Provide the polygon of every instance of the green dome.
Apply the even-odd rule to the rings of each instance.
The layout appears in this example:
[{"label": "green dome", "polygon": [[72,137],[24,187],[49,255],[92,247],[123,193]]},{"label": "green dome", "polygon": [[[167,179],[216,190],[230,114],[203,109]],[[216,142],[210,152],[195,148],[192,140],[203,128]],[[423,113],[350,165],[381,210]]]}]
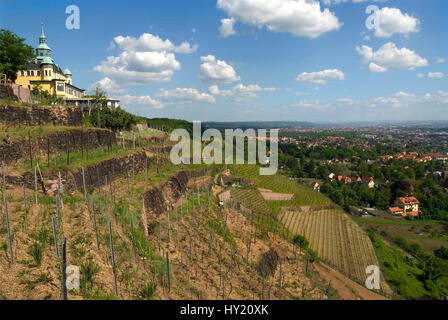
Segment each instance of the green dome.
[{"label": "green dome", "polygon": [[65,76],[72,76],[72,73],[71,72],[67,67],[63,72]]},{"label": "green dome", "polygon": [[44,42],[42,43],[40,43],[37,47],[37,49],[46,50],[52,51],[51,50],[51,48]]},{"label": "green dome", "polygon": [[53,61],[52,58],[51,58],[47,56],[45,57],[44,57],[41,63],[42,64],[46,64],[53,65]]}]

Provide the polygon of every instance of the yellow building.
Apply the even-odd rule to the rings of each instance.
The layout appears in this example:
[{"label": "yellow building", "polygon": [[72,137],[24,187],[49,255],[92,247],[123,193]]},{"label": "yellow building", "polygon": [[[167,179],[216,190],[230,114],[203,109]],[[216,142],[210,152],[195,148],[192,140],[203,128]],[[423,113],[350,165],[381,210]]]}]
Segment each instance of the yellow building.
[{"label": "yellow building", "polygon": [[85,94],[85,90],[78,88],[72,84],[72,74],[67,67],[64,71],[55,63],[51,56],[52,49],[47,44],[47,39],[44,33],[44,29],[42,24],[38,47],[36,49],[36,59],[32,62],[25,65],[24,70],[19,70],[17,79],[15,83],[31,90],[36,86],[39,86],[41,91],[46,91],[50,94],[58,98],[67,99],[73,99],[82,98]]}]

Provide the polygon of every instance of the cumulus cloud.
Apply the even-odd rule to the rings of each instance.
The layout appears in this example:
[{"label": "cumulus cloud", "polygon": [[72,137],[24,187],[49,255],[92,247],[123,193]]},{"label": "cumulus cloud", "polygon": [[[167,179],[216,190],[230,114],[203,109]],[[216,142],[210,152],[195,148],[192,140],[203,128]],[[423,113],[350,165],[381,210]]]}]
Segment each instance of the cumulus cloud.
[{"label": "cumulus cloud", "polygon": [[334,106],[331,102],[319,100],[320,99],[308,100],[310,99],[305,99],[293,104],[289,105],[289,107],[296,108],[312,109],[317,110],[326,110]]},{"label": "cumulus cloud", "polygon": [[147,33],[143,33],[139,38],[128,36],[125,37],[120,35],[114,38],[115,43],[124,51],[139,51],[143,52],[154,51],[160,52],[165,51],[170,51],[178,53],[184,53],[188,54],[197,51],[198,45],[196,44],[192,46],[189,42],[184,42],[180,45],[176,46],[168,39],[162,40],[159,36]]},{"label": "cumulus cloud", "polygon": [[[322,0],[322,2],[326,5],[338,4],[343,3],[349,2],[358,3],[365,2],[369,0]],[[384,2],[388,0],[371,0],[370,1],[377,2]]]},{"label": "cumulus cloud", "polygon": [[223,96],[225,98],[240,103],[244,102],[248,102],[256,98],[258,92],[265,92],[270,93],[274,92],[278,90],[278,88],[263,88],[258,85],[250,85],[246,86],[242,84],[238,84],[231,88],[232,89],[221,90],[215,85],[211,86],[209,89],[210,94]]},{"label": "cumulus cloud", "polygon": [[220,60],[216,60],[215,56],[211,55],[201,57],[201,61],[203,62],[200,67],[200,78],[203,82],[210,83],[229,83],[239,81],[240,77],[236,75],[236,73],[233,67],[224,61]]},{"label": "cumulus cloud", "polygon": [[89,91],[94,92],[98,88],[105,92],[109,95],[113,95],[117,93],[121,93],[124,92],[124,89],[114,81],[107,77],[104,78],[91,84]]},{"label": "cumulus cloud", "polygon": [[356,47],[357,52],[363,59],[363,63],[369,63],[369,71],[374,72],[384,72],[396,69],[404,69],[413,70],[419,67],[423,67],[428,65],[428,61],[417,54],[413,51],[407,48],[397,48],[396,44],[390,42],[383,45],[378,51],[374,52],[372,48],[366,45],[360,47]]},{"label": "cumulus cloud", "polygon": [[402,13],[400,9],[394,8],[384,7],[377,12],[378,18],[378,25],[375,29],[375,33],[374,34],[376,37],[387,38],[391,37],[394,33],[409,35],[407,34],[419,32],[420,21],[416,18],[406,13]]},{"label": "cumulus cloud", "polygon": [[428,78],[435,79],[439,79],[444,77],[444,74],[440,72],[429,72],[428,74]]},{"label": "cumulus cloud", "polygon": [[344,80],[345,78],[345,74],[341,71],[337,69],[329,69],[321,71],[308,73],[309,72],[304,72],[298,75],[296,79],[297,82],[301,82],[308,83],[324,85],[329,80]]},{"label": "cumulus cloud", "polygon": [[419,73],[418,72],[417,77],[422,78],[426,78],[426,77],[430,79],[440,79],[444,77],[444,74],[441,72],[428,72],[427,74]]},{"label": "cumulus cloud", "polygon": [[391,112],[397,109],[401,110],[418,109],[431,107],[432,108],[443,108],[448,107],[448,92],[444,91],[439,91],[435,93],[428,93],[421,95],[417,95],[413,93],[409,93],[404,91],[400,91],[390,96],[381,96],[365,100],[355,100],[351,98],[340,98],[333,101],[326,101],[317,99],[313,100],[305,99],[293,104],[289,105],[289,107],[298,108],[306,108],[320,110],[328,110],[332,109],[336,110],[342,108],[348,108],[351,110],[364,110],[364,112],[369,110],[376,109],[382,112]]},{"label": "cumulus cloud", "polygon": [[167,104],[190,104],[196,102],[211,103],[215,103],[215,98],[212,94],[205,92],[200,92],[194,88],[177,88],[169,90],[164,89],[160,89],[155,95],[157,98],[163,101]]},{"label": "cumulus cloud", "polygon": [[231,35],[235,35],[236,33],[236,31],[234,29],[235,21],[236,23],[235,19],[231,18],[229,19],[221,19],[221,25],[219,29],[220,35],[225,38]]},{"label": "cumulus cloud", "polygon": [[94,67],[94,70],[101,73],[122,86],[126,85],[145,84],[156,82],[165,82],[170,81],[174,71],[180,70],[181,66],[176,59],[175,53],[191,53],[197,50],[197,45],[191,46],[187,41],[178,46],[174,45],[169,39],[163,40],[159,37],[148,33],[143,33],[139,38],[119,36],[115,37],[114,41],[123,51],[117,56],[109,56],[97,66]]},{"label": "cumulus cloud", "polygon": [[327,8],[322,10],[319,1],[315,0],[260,0],[256,1],[250,0],[217,0],[217,7],[226,12],[228,16],[236,21],[258,27],[266,27],[268,30],[278,32],[288,32],[296,36],[315,38],[326,32],[337,30],[342,26],[335,14]]},{"label": "cumulus cloud", "polygon": [[154,108],[159,109],[163,108],[165,105],[149,96],[140,96],[124,95],[119,97],[121,104],[122,104],[126,106],[132,105],[130,106],[149,106]]},{"label": "cumulus cloud", "polygon": [[131,52],[125,51],[117,57],[112,56],[101,62],[99,66],[94,67],[94,70],[99,72],[113,79],[117,82],[128,84],[145,84],[153,82],[163,82],[170,81],[172,76],[175,71],[180,69],[180,64],[175,58],[175,54],[164,52]]}]

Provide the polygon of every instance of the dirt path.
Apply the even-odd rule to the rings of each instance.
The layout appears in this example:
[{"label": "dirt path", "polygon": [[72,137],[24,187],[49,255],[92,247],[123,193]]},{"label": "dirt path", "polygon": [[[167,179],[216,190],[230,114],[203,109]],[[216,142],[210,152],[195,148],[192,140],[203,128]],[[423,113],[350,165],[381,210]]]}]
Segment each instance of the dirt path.
[{"label": "dirt path", "polygon": [[314,268],[319,274],[323,278],[330,282],[332,287],[337,291],[339,295],[342,300],[389,300],[383,296],[371,291],[348,278],[339,272],[321,263],[322,264],[315,264]]}]

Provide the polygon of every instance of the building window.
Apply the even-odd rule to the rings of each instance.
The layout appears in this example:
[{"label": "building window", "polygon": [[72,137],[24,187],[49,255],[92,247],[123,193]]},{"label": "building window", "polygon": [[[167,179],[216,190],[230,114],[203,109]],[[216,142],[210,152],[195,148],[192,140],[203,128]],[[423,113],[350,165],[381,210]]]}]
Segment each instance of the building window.
[{"label": "building window", "polygon": [[28,69],[27,74],[27,76],[30,76],[30,71]]},{"label": "building window", "polygon": [[31,76],[34,76],[34,71],[29,72],[31,73]]},{"label": "building window", "polygon": [[57,91],[63,92],[64,90],[64,84],[62,83],[57,83]]},{"label": "building window", "polygon": [[49,71],[45,70],[45,76],[48,76],[48,72]]},{"label": "building window", "polygon": [[38,77],[39,75],[40,77],[41,73],[38,69],[37,74]]},{"label": "building window", "polygon": [[49,70],[49,75],[51,78],[51,70]]},{"label": "building window", "polygon": [[24,76],[24,71],[22,69],[21,74],[21,76]]}]

